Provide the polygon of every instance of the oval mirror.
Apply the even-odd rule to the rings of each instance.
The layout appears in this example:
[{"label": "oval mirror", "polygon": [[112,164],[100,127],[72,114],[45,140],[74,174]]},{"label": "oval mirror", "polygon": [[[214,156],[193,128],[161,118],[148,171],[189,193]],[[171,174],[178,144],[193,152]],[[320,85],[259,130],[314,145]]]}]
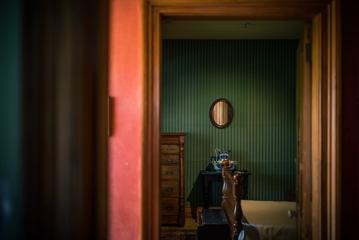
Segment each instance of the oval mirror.
[{"label": "oval mirror", "polygon": [[223,98],[215,100],[211,106],[209,114],[212,124],[218,128],[224,128],[230,125],[231,122],[233,118],[233,109],[231,103],[226,99]]}]

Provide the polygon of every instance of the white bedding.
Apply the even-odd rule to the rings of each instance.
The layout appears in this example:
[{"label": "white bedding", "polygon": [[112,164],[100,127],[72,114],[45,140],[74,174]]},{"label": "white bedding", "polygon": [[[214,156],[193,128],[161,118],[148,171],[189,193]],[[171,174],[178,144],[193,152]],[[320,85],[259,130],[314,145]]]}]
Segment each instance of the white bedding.
[{"label": "white bedding", "polygon": [[243,229],[240,234],[238,240],[295,240],[296,238],[296,228],[291,226],[258,225],[244,223],[243,225]]},{"label": "white bedding", "polygon": [[248,222],[243,224],[243,230],[238,238],[241,240],[295,240],[297,232],[296,227],[296,219],[288,217],[288,211],[295,211],[296,207],[296,202],[264,201],[254,201],[242,200],[242,206],[243,212]]}]

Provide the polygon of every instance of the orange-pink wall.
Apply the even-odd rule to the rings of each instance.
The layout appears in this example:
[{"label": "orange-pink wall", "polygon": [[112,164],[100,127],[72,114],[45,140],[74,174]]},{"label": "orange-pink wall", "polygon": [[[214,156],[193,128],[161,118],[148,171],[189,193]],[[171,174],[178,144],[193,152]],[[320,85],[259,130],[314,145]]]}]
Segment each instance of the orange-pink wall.
[{"label": "orange-pink wall", "polygon": [[143,60],[142,21],[142,0],[111,0],[111,7],[110,34],[110,74],[109,93],[114,100],[113,133],[109,140],[109,153],[110,157],[109,170],[109,192],[109,234],[111,240],[133,240],[140,239],[141,233],[141,170],[143,101],[142,81],[143,77],[142,58]]}]

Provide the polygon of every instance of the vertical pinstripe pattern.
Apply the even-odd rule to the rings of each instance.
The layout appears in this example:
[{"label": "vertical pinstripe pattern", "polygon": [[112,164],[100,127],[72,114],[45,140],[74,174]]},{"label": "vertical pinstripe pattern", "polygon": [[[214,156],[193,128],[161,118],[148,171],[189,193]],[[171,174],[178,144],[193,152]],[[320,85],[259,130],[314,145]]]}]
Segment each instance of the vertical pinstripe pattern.
[{"label": "vertical pinstripe pattern", "polygon": [[[294,40],[163,40],[163,67],[161,132],[174,132],[178,131],[186,133],[185,160],[185,186],[186,196],[196,200],[200,199],[200,193],[195,185],[200,170],[205,169],[215,148],[232,149],[231,159],[240,161],[238,168],[248,170],[252,173],[249,184],[249,199],[262,200],[293,200],[295,196],[295,123],[296,50],[298,41]],[[231,125],[224,129],[218,129],[211,125],[209,118],[209,109],[213,101],[218,98],[226,98],[231,102],[234,108],[234,117]],[[216,203],[220,202],[221,186],[216,183],[213,197]]]}]

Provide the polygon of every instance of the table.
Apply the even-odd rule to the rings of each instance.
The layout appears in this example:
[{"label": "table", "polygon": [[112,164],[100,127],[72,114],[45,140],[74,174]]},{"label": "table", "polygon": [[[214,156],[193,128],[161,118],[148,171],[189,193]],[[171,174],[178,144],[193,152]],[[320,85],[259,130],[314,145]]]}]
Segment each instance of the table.
[{"label": "table", "polygon": [[203,200],[204,208],[208,208],[209,206],[210,198],[209,189],[211,182],[215,181],[222,182],[222,172],[218,171],[207,171],[203,170],[199,172],[203,180],[203,191],[204,195],[203,196]]}]

